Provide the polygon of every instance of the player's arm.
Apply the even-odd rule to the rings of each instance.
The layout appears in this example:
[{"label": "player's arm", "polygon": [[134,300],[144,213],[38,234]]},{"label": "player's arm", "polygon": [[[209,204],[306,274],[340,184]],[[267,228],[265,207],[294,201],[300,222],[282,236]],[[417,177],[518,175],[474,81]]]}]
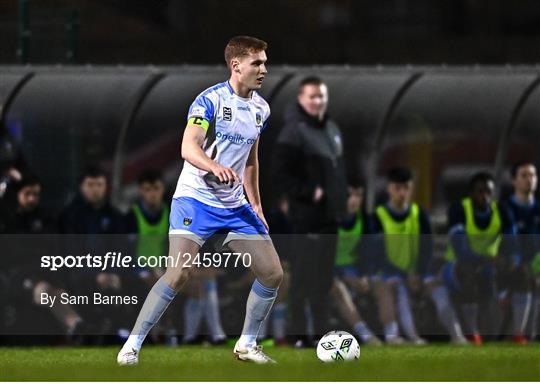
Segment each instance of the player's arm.
[{"label": "player's arm", "polygon": [[204,171],[211,172],[219,178],[221,182],[227,183],[240,179],[234,170],[222,166],[206,155],[202,148],[206,135],[206,131],[208,128],[208,121],[200,118],[191,118],[188,123],[184,132],[181,148],[181,155],[184,160],[187,161],[195,167]]},{"label": "player's arm", "polygon": [[252,207],[268,230],[268,225],[264,217],[261,202],[259,188],[259,173],[258,150],[259,139],[257,139],[251,149],[246,164],[244,175],[244,185],[245,191]]}]

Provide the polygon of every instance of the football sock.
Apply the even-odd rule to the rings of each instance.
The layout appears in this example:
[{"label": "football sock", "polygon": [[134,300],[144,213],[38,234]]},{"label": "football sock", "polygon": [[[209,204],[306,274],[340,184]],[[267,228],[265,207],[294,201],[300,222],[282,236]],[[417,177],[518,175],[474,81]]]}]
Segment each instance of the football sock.
[{"label": "football sock", "polygon": [[460,340],[464,338],[462,330],[454,309],[449,297],[446,287],[442,286],[438,286],[431,292],[431,297],[436,307],[439,319],[447,331],[450,335],[452,340]]},{"label": "football sock", "polygon": [[354,326],[355,333],[360,337],[363,342],[365,342],[372,338],[373,338],[373,334],[365,322],[361,321],[358,321]]},{"label": "football sock", "polygon": [[184,306],[184,330],[183,341],[184,343],[192,341],[197,337],[198,331],[203,313],[205,305],[205,300],[198,298],[190,297],[185,301]]},{"label": "football sock", "polygon": [[385,340],[387,341],[390,339],[395,338],[399,336],[399,331],[397,321],[390,321],[384,325],[384,330]]},{"label": "football sock", "polygon": [[253,284],[246,305],[246,314],[242,334],[239,340],[239,347],[252,347],[256,346],[256,340],[261,324],[267,316],[277,295],[277,288],[270,288],[263,285],[256,279]]},{"label": "football sock", "polygon": [[124,346],[124,348],[131,348],[136,350],[140,350],[142,343],[150,330],[158,321],[172,300],[173,300],[177,293],[161,277],[154,285],[150,291],[140,311],[133,329],[129,337]]},{"label": "football sock", "polygon": [[397,305],[399,318],[405,334],[410,340],[414,340],[419,338],[417,331],[415,327],[413,316],[411,311],[409,299],[407,289],[403,284],[399,284],[397,288]]},{"label": "football sock", "polygon": [[257,340],[262,340],[266,338],[267,336],[268,323],[270,319],[272,316],[272,311],[262,322],[257,336]]},{"label": "football sock", "polygon": [[512,307],[513,329],[513,335],[524,335],[530,310],[532,298],[532,293],[516,292],[512,294]]},{"label": "football sock", "polygon": [[274,305],[272,313],[272,323],[273,337],[278,340],[284,339],[286,336],[286,312],[287,308],[285,303],[278,303]]},{"label": "football sock", "polygon": [[221,325],[218,296],[217,291],[217,282],[215,278],[211,278],[204,281],[204,287],[206,298],[205,316],[207,325],[211,335],[213,341],[218,341],[224,339],[226,336]]}]

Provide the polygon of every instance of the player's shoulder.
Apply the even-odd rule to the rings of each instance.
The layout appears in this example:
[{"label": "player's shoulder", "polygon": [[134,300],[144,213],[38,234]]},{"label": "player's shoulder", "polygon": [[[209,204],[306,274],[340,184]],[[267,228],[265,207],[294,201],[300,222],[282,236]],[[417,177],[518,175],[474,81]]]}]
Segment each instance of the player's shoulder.
[{"label": "player's shoulder", "polygon": [[230,94],[230,86],[227,81],[219,83],[218,83],[207,88],[201,92],[197,95],[197,98],[207,98],[213,100],[215,100],[225,95]]}]

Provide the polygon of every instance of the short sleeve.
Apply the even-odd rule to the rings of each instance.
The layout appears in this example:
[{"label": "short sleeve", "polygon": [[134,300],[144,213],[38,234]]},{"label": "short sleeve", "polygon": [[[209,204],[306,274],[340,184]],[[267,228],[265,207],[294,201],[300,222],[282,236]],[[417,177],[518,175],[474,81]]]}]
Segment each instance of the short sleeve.
[{"label": "short sleeve", "polygon": [[187,119],[188,121],[193,118],[201,118],[206,120],[209,122],[214,120],[215,111],[215,107],[214,103],[208,95],[201,94],[194,100],[189,109],[188,115]]}]

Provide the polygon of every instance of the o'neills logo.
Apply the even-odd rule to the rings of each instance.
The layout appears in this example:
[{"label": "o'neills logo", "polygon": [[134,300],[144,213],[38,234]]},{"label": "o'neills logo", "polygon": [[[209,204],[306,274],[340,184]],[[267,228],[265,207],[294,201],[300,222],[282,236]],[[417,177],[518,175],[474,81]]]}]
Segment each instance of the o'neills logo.
[{"label": "o'neills logo", "polygon": [[256,138],[249,138],[247,139],[240,134],[239,133],[231,134],[230,134],[219,132],[216,133],[216,138],[222,141],[228,141],[232,143],[241,145],[246,144],[253,144],[256,140]]}]

